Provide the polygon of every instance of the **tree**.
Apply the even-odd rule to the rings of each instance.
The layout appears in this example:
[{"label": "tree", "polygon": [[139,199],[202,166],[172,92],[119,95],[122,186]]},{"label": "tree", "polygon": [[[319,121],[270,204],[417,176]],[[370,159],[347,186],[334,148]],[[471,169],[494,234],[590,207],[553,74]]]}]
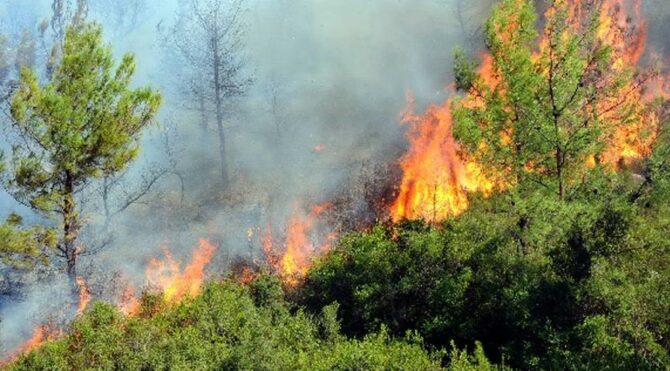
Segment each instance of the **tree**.
[{"label": "tree", "polygon": [[480,73],[474,74],[470,65],[461,58],[456,62],[457,76],[464,77],[472,76],[472,81],[459,81],[459,86],[469,92],[465,98],[456,101],[454,132],[460,143],[493,173],[498,173],[506,183],[537,185],[563,199],[569,197],[584,184],[585,174],[592,168],[606,166],[617,167],[626,154],[624,148],[639,148],[654,134],[637,129],[635,125],[646,124],[641,89],[649,74],[634,75],[635,56],[627,55],[635,52],[633,42],[630,50],[623,50],[602,35],[614,32],[601,22],[602,15],[594,11],[581,18],[567,1],[554,1],[547,12],[539,50],[537,51],[536,15],[532,2],[507,0],[498,5],[487,25],[487,42],[491,57],[480,68]]},{"label": "tree", "polygon": [[244,0],[194,0],[188,4],[183,13],[179,15],[177,23],[169,32],[168,40],[190,68],[190,75],[187,79],[189,87],[197,101],[204,123],[209,115],[209,106],[213,108],[219,143],[219,153],[221,165],[221,175],[224,189],[229,186],[229,172],[227,162],[225,112],[226,99],[243,94],[250,83],[250,79],[244,76],[244,61],[241,56],[243,24],[241,19],[244,9]]},{"label": "tree", "polygon": [[124,55],[116,69],[110,45],[103,44],[101,28],[94,24],[87,24],[68,28],[63,45],[63,57],[49,82],[42,86],[35,72],[25,68],[21,72],[19,86],[12,98],[11,111],[14,127],[21,138],[15,142],[8,175],[2,181],[18,201],[47,216],[59,218],[62,224],[57,249],[61,258],[65,259],[68,275],[73,279],[76,274],[76,260],[83,250],[77,243],[81,222],[77,209],[76,195],[94,179],[121,171],[137,156],[139,150],[138,139],[145,127],[152,123],[161,101],[161,94],[149,88],[130,89],[129,85],[135,70],[134,57],[129,54]]}]

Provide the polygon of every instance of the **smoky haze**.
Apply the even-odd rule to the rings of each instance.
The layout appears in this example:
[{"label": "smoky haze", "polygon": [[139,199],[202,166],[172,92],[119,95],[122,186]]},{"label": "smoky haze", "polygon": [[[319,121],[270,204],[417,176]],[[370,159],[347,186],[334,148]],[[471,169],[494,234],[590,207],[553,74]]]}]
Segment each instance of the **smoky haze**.
[{"label": "smoky haze", "polygon": [[[185,94],[180,77],[185,66],[174,60],[164,33],[175,20],[176,12],[188,2],[147,0],[92,0],[89,18],[101,23],[116,55],[134,52],[138,66],[135,84],[158,88],[165,94],[159,126],[148,131],[143,139],[143,152],[123,180],[116,194],[119,199],[132,192],[149,170],[169,166],[172,172],[161,177],[141,201],[130,206],[112,222],[113,239],[99,252],[81,257],[79,272],[90,282],[92,292],[102,299],[110,299],[114,278],[122,277],[141,287],[147,258],[161,256],[160,246],[166,245],[179,259],[188,259],[199,237],[209,237],[219,245],[209,271],[212,275],[223,274],[237,257],[260,259],[259,229],[270,224],[275,234],[281,234],[290,215],[313,204],[327,202],[357,181],[356,174],[368,164],[394,164],[405,148],[404,128],[399,123],[399,114],[405,107],[405,92],[412,91],[420,105],[444,101],[450,78],[453,47],[463,46],[474,52],[478,48],[474,36],[489,12],[492,0],[467,1],[460,17],[456,13],[456,0],[257,0],[247,1],[244,16],[244,73],[254,81],[244,95],[227,100],[225,122],[228,132],[228,158],[233,185],[226,195],[220,191],[218,144],[213,121],[204,137],[199,131],[200,117]],[[3,350],[9,350],[30,336],[32,328],[71,300],[57,268],[29,274],[22,282],[21,294],[10,290],[0,297],[0,339]],[[0,0],[1,31],[14,40],[24,28],[36,33],[37,22],[50,16],[49,0]],[[96,226],[101,224],[100,206],[93,191],[83,196],[85,220],[93,226],[82,238],[87,247],[99,244]],[[1,198],[5,213],[19,209],[29,221],[36,219],[5,195]],[[125,5],[138,4],[136,19]],[[250,239],[247,234],[250,227],[255,235]]]}]

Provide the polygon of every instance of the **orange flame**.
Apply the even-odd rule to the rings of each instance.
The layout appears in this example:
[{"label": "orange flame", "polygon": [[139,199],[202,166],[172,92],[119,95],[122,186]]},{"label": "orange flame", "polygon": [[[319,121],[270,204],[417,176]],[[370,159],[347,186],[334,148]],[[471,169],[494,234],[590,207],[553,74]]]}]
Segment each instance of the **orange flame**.
[{"label": "orange flame", "polygon": [[[432,105],[423,116],[414,116],[412,107],[404,113],[403,123],[411,124],[407,136],[410,143],[410,150],[402,159],[400,164],[403,174],[399,195],[391,207],[391,217],[395,222],[404,218],[411,219],[421,218],[426,220],[437,221],[460,214],[468,208],[467,192],[479,191],[488,194],[493,190],[493,183],[482,175],[480,166],[458,153],[458,147],[452,135],[452,118],[449,100],[443,106]],[[411,107],[414,101],[413,97],[408,94],[408,102]]]},{"label": "orange flame", "polygon": [[91,299],[90,292],[85,281],[82,276],[77,276],[75,280],[78,287],[79,302],[78,303],[77,314],[81,314],[85,310],[89,303]]},{"label": "orange flame", "polygon": [[[413,98],[408,96],[409,107],[403,115],[402,122],[411,124],[407,134],[410,147],[400,163],[403,174],[397,198],[390,208],[391,217],[395,221],[402,219],[422,219],[435,222],[464,212],[468,207],[468,192],[481,192],[486,196],[497,188],[503,188],[500,180],[493,182],[491,178],[500,174],[482,174],[482,167],[469,159],[459,148],[452,135],[452,117],[450,109],[451,101],[429,107],[421,117],[413,114]],[[633,82],[621,90],[621,96],[601,103],[597,110],[604,113],[598,118],[604,122],[621,123],[620,114],[614,107],[623,99],[635,110],[633,117],[638,118],[635,122],[618,125],[612,137],[602,138],[607,144],[606,150],[597,157],[589,156],[586,160],[586,167],[593,168],[600,162],[616,170],[621,162],[627,163],[647,156],[651,151],[659,121],[657,114],[647,111],[645,105],[651,98],[644,85]],[[646,47],[646,20],[642,14],[640,0],[604,0],[599,7],[600,15],[597,36],[600,42],[611,47],[612,51],[611,63],[615,71],[623,71],[634,68],[642,57]],[[483,53],[478,71],[481,83],[504,94],[504,89],[498,86],[500,80],[495,71],[493,57],[488,53]],[[567,0],[569,21],[577,30],[585,18],[588,7],[579,0]],[[664,96],[670,96],[667,79],[663,78],[649,81],[647,85]],[[473,95],[463,100],[463,104],[475,107],[481,106],[485,102]],[[540,42],[540,52],[535,53],[532,60],[537,61],[541,51],[549,45],[545,34]],[[511,144],[510,133],[501,133],[501,144]],[[527,164],[527,171],[535,171],[533,164]],[[501,30],[503,37],[511,33]],[[511,21],[506,27],[516,27]],[[555,8],[550,7],[548,17]]]},{"label": "orange flame", "polygon": [[0,366],[4,366],[14,361],[22,354],[27,353],[37,348],[47,341],[55,339],[58,335],[58,331],[54,331],[47,325],[43,324],[34,328],[33,331],[32,336],[17,348],[6,358],[0,361]]},{"label": "orange flame", "polygon": [[[611,108],[621,105],[624,101],[627,107],[632,107],[635,121],[624,125],[618,125],[615,131],[611,137],[602,139],[607,142],[607,147],[598,159],[602,163],[614,169],[618,169],[622,163],[627,164],[648,156],[655,141],[659,120],[655,112],[647,112],[645,106],[653,97],[644,90],[648,87],[653,90],[655,86],[662,86],[665,77],[660,76],[651,78],[645,85],[634,81],[621,89],[620,96],[599,103],[598,110],[603,112],[601,119],[605,122],[620,122],[619,116],[620,112]],[[640,0],[604,0],[599,9],[599,23],[596,34],[600,42],[610,47],[612,51],[610,62],[614,71],[619,72],[634,70],[646,49],[647,36],[647,21],[642,12]],[[578,0],[573,0],[571,4],[571,21],[576,24],[582,11],[583,3]],[[596,163],[588,157],[586,166],[591,167]]]},{"label": "orange flame", "polygon": [[298,206],[288,222],[283,254],[276,254],[271,229],[267,228],[263,233],[262,244],[267,261],[271,268],[278,272],[286,283],[291,286],[295,286],[306,273],[312,263],[312,259],[315,253],[322,253],[329,250],[337,235],[333,233],[328,234],[320,244],[312,239],[313,232],[320,216],[333,205],[327,203],[312,206],[311,211],[307,214]]},{"label": "orange flame", "polygon": [[162,290],[166,302],[171,303],[177,302],[186,296],[194,296],[200,293],[204,277],[204,268],[210,261],[216,248],[208,241],[204,239],[200,239],[198,248],[194,253],[191,262],[181,271],[179,262],[175,260],[167,248],[163,248],[165,259],[163,262],[156,258],[151,259],[146,270],[146,274],[149,284],[156,289]]},{"label": "orange flame", "polygon": [[139,299],[135,296],[135,287],[129,283],[124,290],[121,295],[118,306],[120,311],[127,316],[133,316],[138,314],[140,307],[140,303]]}]

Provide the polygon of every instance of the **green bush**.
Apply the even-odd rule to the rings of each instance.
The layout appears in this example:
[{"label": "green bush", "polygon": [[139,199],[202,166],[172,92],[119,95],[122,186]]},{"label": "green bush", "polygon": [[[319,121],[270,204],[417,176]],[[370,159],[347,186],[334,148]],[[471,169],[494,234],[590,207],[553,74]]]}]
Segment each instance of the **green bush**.
[{"label": "green bush", "polygon": [[22,356],[10,366],[9,370],[31,370],[142,369],[146,370],[191,369],[203,370],[214,369],[284,370],[292,369],[317,370],[401,369],[414,370],[439,369],[439,361],[425,351],[418,340],[410,342],[392,338],[383,331],[360,340],[348,340],[340,334],[335,313],[337,305],[326,308],[323,317],[312,317],[299,310],[293,312],[283,297],[279,283],[273,278],[261,277],[249,288],[230,281],[209,284],[200,296],[149,315],[126,318],[109,304],[95,303],[90,310],[74,322],[63,338],[46,344],[33,352]]}]

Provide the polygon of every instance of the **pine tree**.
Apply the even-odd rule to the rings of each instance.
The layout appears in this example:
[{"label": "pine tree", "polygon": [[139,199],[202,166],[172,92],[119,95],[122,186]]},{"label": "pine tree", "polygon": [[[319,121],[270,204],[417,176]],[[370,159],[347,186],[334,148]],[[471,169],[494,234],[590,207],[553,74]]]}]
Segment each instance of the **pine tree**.
[{"label": "pine tree", "polygon": [[[541,36],[536,30],[537,17],[531,0],[505,0],[498,5],[487,25],[487,43],[491,56],[475,74],[472,67],[460,54],[456,60],[458,87],[467,90],[467,96],[455,102],[454,113],[455,117],[454,132],[460,143],[491,173],[498,173],[503,181],[512,184],[537,186],[562,199],[568,198],[584,184],[585,174],[600,164],[615,165],[621,160],[612,142],[622,131],[629,135],[621,140],[645,140],[630,126],[645,121],[640,96],[641,76],[635,76],[631,64],[621,63],[622,56],[598,34],[604,32],[597,10],[578,18],[567,1],[554,1],[546,14],[546,22]],[[537,48],[538,35],[541,44]]]},{"label": "pine tree", "polygon": [[22,69],[18,88],[11,99],[11,114],[20,139],[15,142],[4,184],[20,202],[47,216],[58,218],[62,224],[57,247],[60,256],[66,261],[67,272],[71,279],[76,276],[76,260],[83,250],[78,241],[81,222],[76,200],[78,193],[95,179],[121,171],[137,156],[139,149],[138,141],[143,129],[152,123],[161,102],[161,94],[149,88],[130,89],[129,85],[135,70],[133,55],[124,55],[116,68],[111,48],[102,42],[102,28],[92,23],[69,27],[64,40],[62,58],[48,84],[41,84],[36,73],[28,68]]}]

